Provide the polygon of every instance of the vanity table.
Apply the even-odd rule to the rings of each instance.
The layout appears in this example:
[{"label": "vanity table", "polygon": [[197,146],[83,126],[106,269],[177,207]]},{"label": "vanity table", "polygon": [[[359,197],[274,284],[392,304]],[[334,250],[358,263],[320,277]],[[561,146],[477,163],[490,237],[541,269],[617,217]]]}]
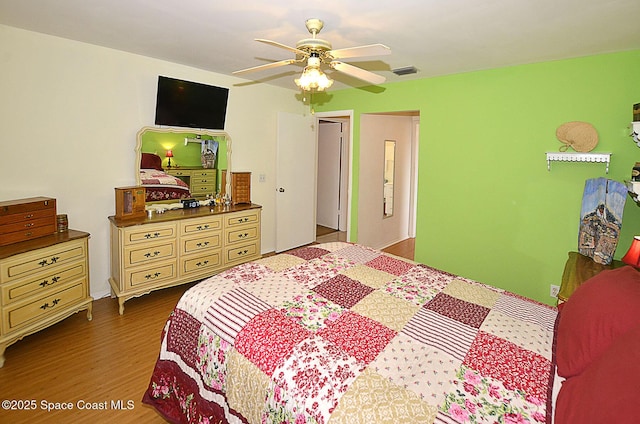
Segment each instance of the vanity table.
[{"label": "vanity table", "polygon": [[226,269],[261,257],[261,206],[253,203],[225,206],[203,206],[195,208],[170,210],[141,218],[119,220],[110,215],[111,261],[111,276],[109,280],[113,294],[118,298],[120,315],[124,313],[124,304],[126,300],[160,289],[203,279]]}]

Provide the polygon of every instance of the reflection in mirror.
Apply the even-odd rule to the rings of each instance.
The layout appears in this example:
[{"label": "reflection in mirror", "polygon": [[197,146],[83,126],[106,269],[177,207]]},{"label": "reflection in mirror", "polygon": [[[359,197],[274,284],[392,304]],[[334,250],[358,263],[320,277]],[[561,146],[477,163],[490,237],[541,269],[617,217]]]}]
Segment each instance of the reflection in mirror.
[{"label": "reflection in mirror", "polygon": [[[146,188],[147,203],[170,202],[177,202],[185,198],[195,198],[201,200],[213,197],[217,194],[230,193],[230,178],[223,178],[222,172],[229,173],[231,168],[231,139],[225,131],[145,127],[137,133],[136,156],[136,184]],[[221,187],[223,179],[226,183],[225,187]]]},{"label": "reflection in mirror", "polygon": [[384,174],[383,197],[383,217],[389,217],[393,215],[394,189],[395,159],[395,152],[396,142],[392,140],[385,140],[384,151]]}]

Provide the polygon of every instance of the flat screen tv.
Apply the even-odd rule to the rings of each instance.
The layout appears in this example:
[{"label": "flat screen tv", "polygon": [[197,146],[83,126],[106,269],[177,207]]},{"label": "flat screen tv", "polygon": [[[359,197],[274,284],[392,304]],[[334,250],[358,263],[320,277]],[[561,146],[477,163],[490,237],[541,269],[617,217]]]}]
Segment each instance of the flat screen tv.
[{"label": "flat screen tv", "polygon": [[159,125],[220,130],[224,129],[228,96],[229,89],[225,88],[171,78],[159,75],[158,81],[155,123]]}]

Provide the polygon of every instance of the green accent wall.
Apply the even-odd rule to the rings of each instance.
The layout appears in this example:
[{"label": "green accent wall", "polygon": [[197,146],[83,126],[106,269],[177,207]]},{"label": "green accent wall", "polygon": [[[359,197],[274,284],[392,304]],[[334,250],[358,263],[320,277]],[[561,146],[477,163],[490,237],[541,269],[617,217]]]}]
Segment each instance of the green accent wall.
[{"label": "green accent wall", "polygon": [[[314,95],[315,111],[354,110],[353,134],[354,161],[353,202],[351,209],[352,241],[357,241],[358,189],[360,114],[419,110],[420,122],[417,230],[415,259],[423,263],[508,290],[550,304],[549,285],[560,283],[568,251],[576,251],[582,194],[586,179],[602,177],[620,181],[629,180],[634,163],[640,160],[640,150],[629,137],[633,103],[640,103],[640,50],[510,67],[388,84],[378,87],[332,91]],[[567,121],[587,121],[599,132],[599,142],[593,152],[612,152],[609,174],[602,163],[553,162],[548,172],[545,151],[558,151],[561,144],[555,136],[556,128]],[[629,197],[624,210],[622,231],[615,258],[622,258],[635,234],[640,234],[640,208]]]}]

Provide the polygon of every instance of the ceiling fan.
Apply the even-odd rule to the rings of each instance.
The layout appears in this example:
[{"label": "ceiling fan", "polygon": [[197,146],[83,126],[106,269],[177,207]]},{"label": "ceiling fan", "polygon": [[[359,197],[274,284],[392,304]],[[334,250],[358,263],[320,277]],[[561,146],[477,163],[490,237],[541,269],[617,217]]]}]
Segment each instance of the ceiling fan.
[{"label": "ceiling fan", "polygon": [[300,78],[295,79],[295,83],[304,91],[322,91],[332,85],[333,81],[322,72],[321,65],[328,65],[330,68],[361,80],[374,85],[383,83],[386,78],[361,68],[338,60],[360,57],[386,55],[391,53],[390,48],[382,44],[374,44],[334,50],[330,42],[317,37],[325,24],[321,19],[307,19],[306,26],[312,37],[300,40],[294,48],[277,42],[265,39],[255,39],[257,41],[288,50],[296,54],[295,59],[288,59],[235,71],[233,74],[241,74],[270,69],[306,61],[306,65]]}]

